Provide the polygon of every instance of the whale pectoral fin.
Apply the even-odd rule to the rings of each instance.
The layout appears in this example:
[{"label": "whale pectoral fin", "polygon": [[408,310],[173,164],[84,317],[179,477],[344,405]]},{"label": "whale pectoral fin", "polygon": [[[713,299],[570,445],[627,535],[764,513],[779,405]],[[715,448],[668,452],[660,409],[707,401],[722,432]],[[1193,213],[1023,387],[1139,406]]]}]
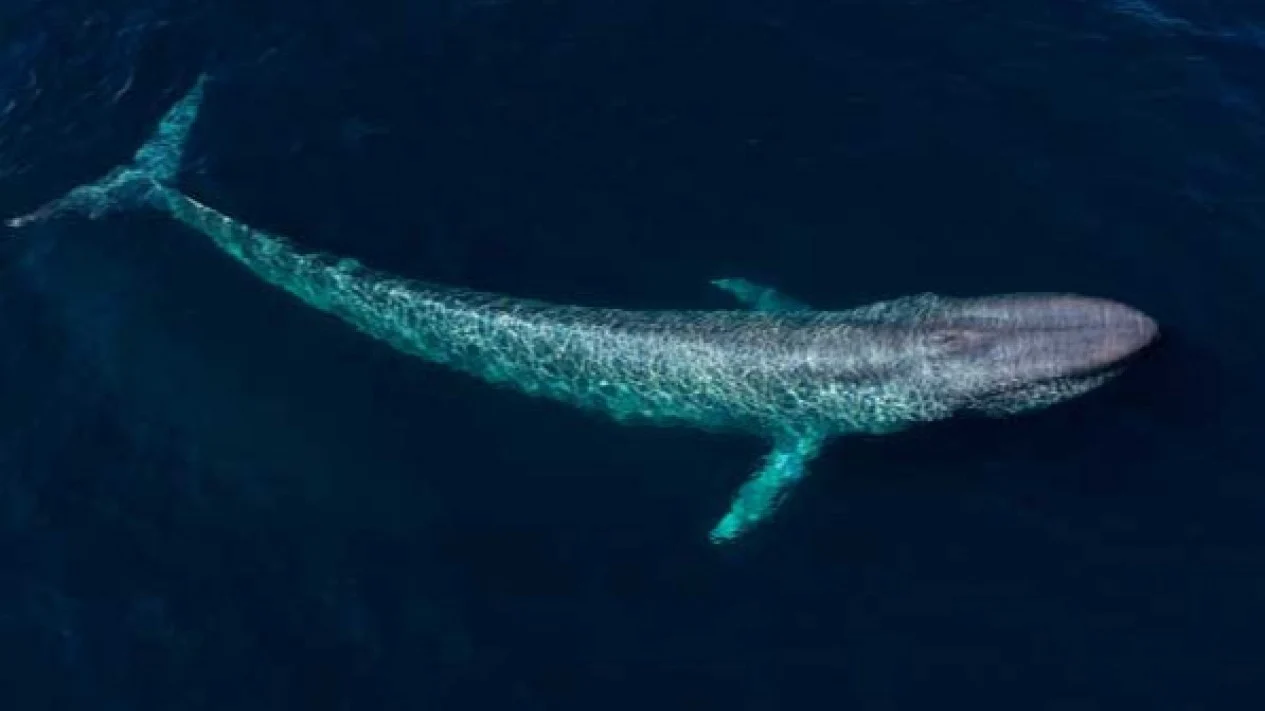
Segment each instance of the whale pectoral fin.
[{"label": "whale pectoral fin", "polygon": [[757,284],[742,278],[721,278],[712,280],[711,284],[722,290],[731,294],[742,304],[754,310],[769,312],[780,312],[813,310],[808,305],[797,300],[782,294],[774,288]]},{"label": "whale pectoral fin", "polygon": [[709,540],[715,544],[723,544],[734,540],[774,513],[795,483],[803,477],[807,465],[822,449],[824,438],[819,436],[801,436],[778,441],[760,469],[741,486],[733,500],[728,511],[709,533]]}]

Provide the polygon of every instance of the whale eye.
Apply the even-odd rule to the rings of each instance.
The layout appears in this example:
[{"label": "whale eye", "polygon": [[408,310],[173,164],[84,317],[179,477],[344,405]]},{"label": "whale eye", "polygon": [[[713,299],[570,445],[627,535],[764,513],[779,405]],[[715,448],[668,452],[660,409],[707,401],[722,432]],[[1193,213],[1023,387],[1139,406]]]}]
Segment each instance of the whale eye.
[{"label": "whale eye", "polygon": [[929,335],[929,342],[931,345],[951,351],[958,351],[963,350],[969,346],[971,340],[964,331],[958,330],[945,329],[939,330]]}]

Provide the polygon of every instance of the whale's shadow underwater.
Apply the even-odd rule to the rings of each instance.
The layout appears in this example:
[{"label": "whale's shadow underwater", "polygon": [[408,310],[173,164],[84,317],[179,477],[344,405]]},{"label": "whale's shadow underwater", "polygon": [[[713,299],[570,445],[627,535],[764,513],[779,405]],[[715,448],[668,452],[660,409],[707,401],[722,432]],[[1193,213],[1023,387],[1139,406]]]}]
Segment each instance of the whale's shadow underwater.
[{"label": "whale's shadow underwater", "polygon": [[819,311],[773,289],[733,277],[714,281],[746,308],[720,311],[637,311],[552,304],[421,282],[379,272],[350,259],[301,251],[286,238],[244,225],[181,192],[176,185],[186,141],[204,97],[205,76],[167,112],[131,161],[24,216],[8,220],[11,227],[21,227],[63,214],[81,213],[94,217],[129,208],[153,207],[212,239],[220,249],[262,279],[406,353],[530,394],[549,398],[624,421],[746,433],[768,440],[771,451],[709,534],[714,543],[731,542],[770,516],[832,437],[860,434],[885,434],[967,413],[1002,416],[1043,408],[1099,388],[1159,337],[1156,322],[1136,309],[1109,300],[1066,294],[1018,294],[956,299],[927,292],[842,311]]}]

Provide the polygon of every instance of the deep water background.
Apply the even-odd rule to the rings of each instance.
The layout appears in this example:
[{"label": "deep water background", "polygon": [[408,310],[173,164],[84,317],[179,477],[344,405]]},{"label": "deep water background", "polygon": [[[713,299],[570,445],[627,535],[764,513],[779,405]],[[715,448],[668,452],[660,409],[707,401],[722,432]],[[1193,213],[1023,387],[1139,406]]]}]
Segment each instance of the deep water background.
[{"label": "deep water background", "polygon": [[1075,403],[1012,421],[960,421],[896,436],[837,441],[772,524],[730,551],[711,549],[704,535],[763,452],[757,442],[691,432],[627,428],[482,385],[398,355],[256,281],[186,229],[139,212],[0,234],[0,699],[3,709],[1113,709],[1254,709],[1265,703],[1265,373],[1259,364],[1265,296],[1265,7],[1216,1],[946,2],[715,0],[232,0],[9,0],[0,7],[0,213],[21,213],[125,158],[200,70],[214,74],[182,186],[232,215],[401,274],[562,302],[649,308],[723,307],[708,279],[742,275],[828,308],[929,290],[952,295],[1060,289],[1117,298],[1154,314],[1166,329],[1162,347],[1113,386]]}]

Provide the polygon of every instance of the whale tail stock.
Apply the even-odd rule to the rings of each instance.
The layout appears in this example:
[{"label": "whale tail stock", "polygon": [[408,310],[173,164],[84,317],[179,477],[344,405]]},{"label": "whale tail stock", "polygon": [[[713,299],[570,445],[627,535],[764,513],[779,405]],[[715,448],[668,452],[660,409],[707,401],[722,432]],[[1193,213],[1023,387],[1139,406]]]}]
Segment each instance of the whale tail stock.
[{"label": "whale tail stock", "polygon": [[193,85],[162,117],[157,126],[127,164],[117,166],[97,180],[76,186],[63,195],[24,215],[6,219],[5,224],[12,228],[19,228],[66,215],[79,214],[96,219],[112,212],[145,206],[171,187],[182,165],[186,144],[202,102],[207,75],[202,73]]}]

